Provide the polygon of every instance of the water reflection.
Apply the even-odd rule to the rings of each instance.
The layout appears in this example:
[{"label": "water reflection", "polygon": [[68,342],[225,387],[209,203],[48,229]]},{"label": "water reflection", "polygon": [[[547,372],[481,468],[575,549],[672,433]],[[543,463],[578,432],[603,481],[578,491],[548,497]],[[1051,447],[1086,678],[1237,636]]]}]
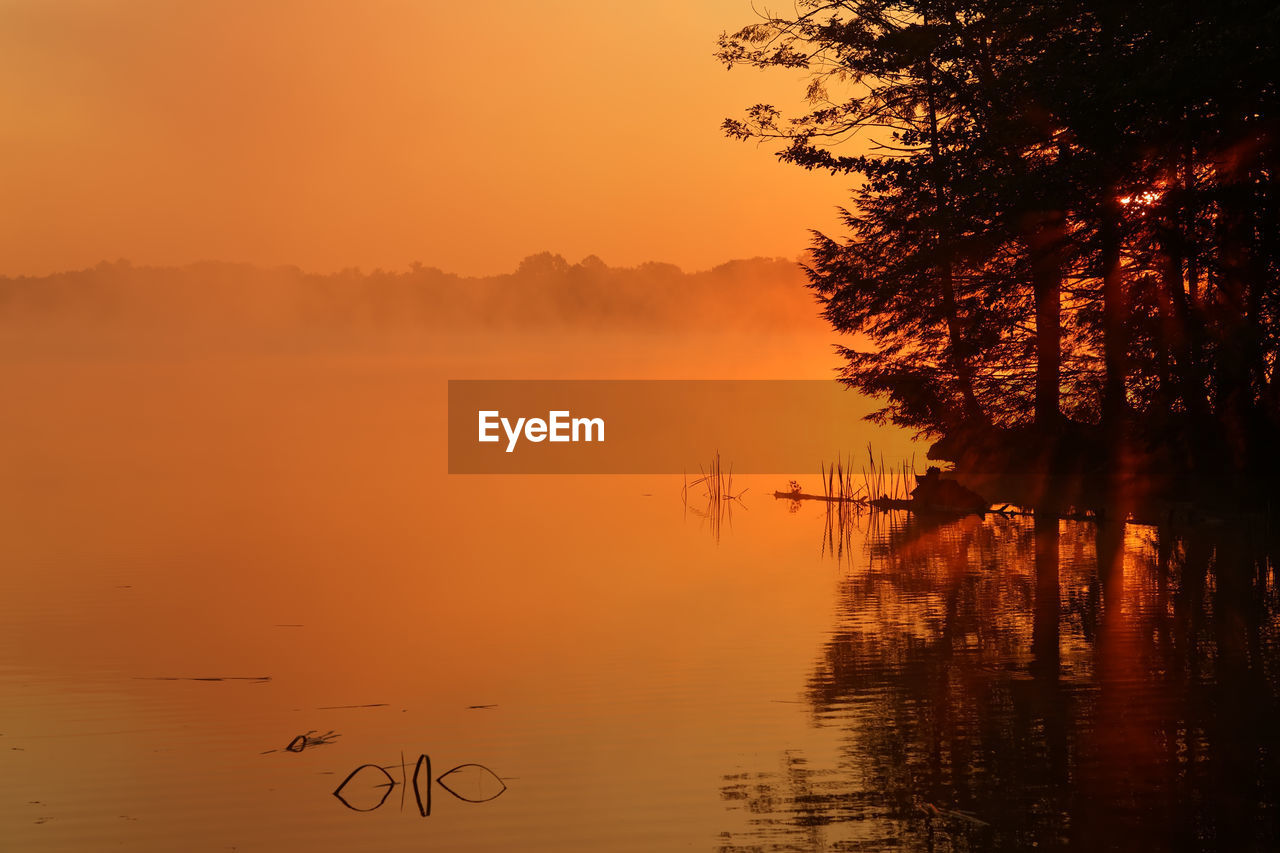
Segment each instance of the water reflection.
[{"label": "water reflection", "polygon": [[1123,523],[991,516],[940,522],[896,513],[867,528],[865,552],[843,577],[838,622],[813,671],[806,694],[815,727],[839,730],[839,748],[818,767],[800,749],[782,754],[775,769],[725,776],[721,796],[744,828],[722,835],[722,850],[912,849],[1271,850],[1280,838],[1280,728],[1276,724],[1280,647],[1273,537],[1258,531],[1224,525],[1165,530]]},{"label": "water reflection", "polygon": [[[416,760],[411,777],[403,756],[398,765],[383,766],[375,764],[360,765],[350,772],[332,793],[344,806],[353,811],[368,812],[377,810],[385,804],[392,790],[398,786],[402,789],[401,806],[403,810],[407,788],[411,785],[419,814],[423,817],[430,817],[432,805],[432,765],[429,755],[423,753]],[[466,763],[452,768],[434,779],[434,783],[459,800],[470,803],[485,803],[497,798],[508,789],[505,781],[485,765]],[[390,773],[393,768],[400,771],[399,781]]]}]

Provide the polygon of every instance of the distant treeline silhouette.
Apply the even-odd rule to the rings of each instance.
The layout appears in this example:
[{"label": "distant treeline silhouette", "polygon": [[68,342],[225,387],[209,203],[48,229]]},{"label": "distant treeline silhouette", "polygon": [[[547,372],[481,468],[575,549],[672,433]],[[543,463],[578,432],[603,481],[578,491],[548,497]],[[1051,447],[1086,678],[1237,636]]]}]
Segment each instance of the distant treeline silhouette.
[{"label": "distant treeline silhouette", "polygon": [[242,264],[207,262],[178,267],[135,266],[126,261],[100,264],[93,268],[38,277],[0,277],[0,326],[44,326],[68,323],[103,327],[148,325],[156,329],[219,326],[229,330],[245,324],[266,328],[283,324],[332,330],[484,327],[509,328],[558,326],[648,329],[821,327],[816,308],[802,289],[804,274],[793,260],[760,258],[728,262],[705,272],[687,273],[670,264],[648,263],[632,268],[612,268],[593,256],[573,265],[557,254],[544,253],[526,258],[512,274],[467,278],[418,264],[402,272],[346,270],[332,274],[307,273],[293,266],[268,269]]},{"label": "distant treeline silhouette", "polygon": [[886,401],[878,416],[947,439],[939,452],[952,457],[1054,447],[1059,457],[1143,460],[1148,469],[1280,471],[1280,323],[1277,126],[1280,91],[1280,10],[1271,2],[938,1],[856,3],[800,0],[794,8],[721,37],[718,57],[726,64],[808,70],[811,112],[791,118],[762,103],[724,126],[733,138],[778,140],[783,161],[855,178],[854,204],[844,214],[848,237],[816,236],[807,273],[835,329],[865,334],[872,346],[846,349],[845,382]]}]

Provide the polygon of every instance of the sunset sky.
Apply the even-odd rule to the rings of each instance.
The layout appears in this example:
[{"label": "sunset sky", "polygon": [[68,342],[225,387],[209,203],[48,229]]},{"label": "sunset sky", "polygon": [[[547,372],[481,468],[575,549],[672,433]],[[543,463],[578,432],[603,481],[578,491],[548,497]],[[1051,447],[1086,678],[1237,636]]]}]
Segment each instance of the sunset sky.
[{"label": "sunset sky", "polygon": [[124,257],[138,264],[180,264],[204,259],[299,265],[321,273],[347,267],[402,269],[414,260],[466,275],[506,272],[528,254],[553,250],[574,262],[591,253],[616,266],[659,260],[698,270],[741,256],[797,256],[808,243],[807,228],[833,228],[835,206],[848,199],[845,181],[779,164],[769,149],[724,139],[719,122],[757,101],[794,105],[801,89],[797,76],[721,67],[712,56],[719,33],[755,20],[749,0],[657,0],[640,4],[596,0],[498,1],[479,6],[418,0],[182,0],[0,0],[0,182],[6,201],[0,214],[0,274],[42,274]]}]

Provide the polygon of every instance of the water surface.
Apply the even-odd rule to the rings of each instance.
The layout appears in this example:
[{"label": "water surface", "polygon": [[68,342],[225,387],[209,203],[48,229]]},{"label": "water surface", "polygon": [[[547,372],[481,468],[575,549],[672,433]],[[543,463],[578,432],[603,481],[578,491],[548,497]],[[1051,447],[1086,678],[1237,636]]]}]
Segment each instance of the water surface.
[{"label": "water surface", "polygon": [[[936,523],[890,512],[832,528],[822,505],[773,500],[783,477],[735,478],[748,492],[719,525],[682,501],[679,477],[449,477],[443,473],[443,380],[451,376],[592,375],[568,345],[561,354],[454,359],[441,352],[337,357],[10,360],[3,370],[11,404],[1,415],[0,548],[5,592],[0,600],[0,835],[13,850],[695,850],[1272,849],[1277,838],[1277,599],[1270,540],[1221,526],[1175,531],[1001,517]],[[775,349],[699,370],[694,351],[661,353],[615,343],[591,366],[599,375],[659,375],[793,376],[796,351]],[[409,776],[423,753],[437,776],[458,765],[483,764],[507,786],[494,800],[467,803],[434,782],[430,817],[420,815]],[[355,812],[332,794],[339,781],[363,764],[384,766],[395,784],[380,807]],[[305,732],[328,742],[284,749]]]}]

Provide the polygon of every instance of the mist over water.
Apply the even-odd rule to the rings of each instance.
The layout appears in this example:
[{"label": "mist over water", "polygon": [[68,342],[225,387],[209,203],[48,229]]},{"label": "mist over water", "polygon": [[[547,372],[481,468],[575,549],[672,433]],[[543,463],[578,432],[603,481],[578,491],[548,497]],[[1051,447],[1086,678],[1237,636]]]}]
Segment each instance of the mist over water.
[{"label": "mist over water", "polygon": [[[595,849],[630,824],[639,850],[693,831],[692,826],[659,830],[655,816],[676,805],[711,839],[717,826],[714,762],[689,706],[716,707],[720,693],[697,695],[770,598],[744,590],[724,599],[718,581],[740,570],[684,512],[678,478],[449,478],[445,473],[445,389],[448,378],[824,376],[833,364],[828,344],[798,330],[717,329],[713,321],[589,323],[586,308],[560,323],[405,317],[401,300],[381,323],[367,278],[335,294],[265,272],[219,267],[176,274],[114,267],[55,281],[8,280],[0,334],[7,403],[0,415],[0,508],[6,588],[0,631],[4,836],[25,849],[91,849],[116,843],[138,850],[380,847],[427,841],[452,849]],[[465,804],[440,791],[430,819],[399,810],[405,779],[369,825],[330,795],[343,777],[362,764],[397,765],[429,753],[437,772],[476,762],[501,775],[509,789],[490,804]],[[668,778],[670,768],[641,760],[661,747],[679,768],[681,753],[701,754],[699,773]],[[707,608],[735,607],[732,596],[746,605],[732,623],[706,621]],[[295,754],[283,748],[301,734],[340,735]],[[751,559],[773,573],[783,556],[772,546]],[[710,576],[690,578],[693,562],[721,560]],[[577,816],[615,814],[609,824]]]},{"label": "mist over water", "polygon": [[[672,476],[449,477],[445,472],[445,382],[451,378],[827,378],[837,364],[832,341],[789,278],[796,320],[766,332],[741,318],[771,311],[774,287],[733,289],[734,277],[703,280],[733,291],[737,320],[723,323],[696,292],[677,308],[651,307],[652,322],[622,311],[648,290],[639,277],[608,305],[578,306],[552,323],[522,319],[507,283],[488,285],[507,314],[464,323],[404,308],[427,293],[410,273],[383,283],[214,267],[207,282],[112,267],[111,280],[6,281],[0,333],[0,535],[5,591],[0,607],[0,835],[19,850],[313,849],[575,850],[1124,849],[1266,849],[1275,836],[1277,624],[1273,542],[1205,528],[1172,532],[996,517],[925,521],[897,512],[835,520],[819,504],[773,499],[785,477],[734,478],[740,497],[722,515]],[[466,802],[433,778],[466,764],[490,769],[506,788],[486,802]],[[385,768],[392,788],[345,789],[354,810],[332,792],[364,764]],[[431,816],[420,815],[412,778],[419,755],[431,757]],[[860,452],[883,433],[851,423],[848,445],[815,453]],[[485,794],[479,771],[464,771],[455,788]],[[569,267],[540,286],[562,293]]]},{"label": "mist over water", "polygon": [[[794,261],[761,258],[727,263],[707,271],[687,273],[670,264],[650,263],[633,268],[611,268],[593,256],[572,265],[556,254],[545,253],[526,258],[513,273],[483,278],[462,277],[418,264],[402,272],[348,270],[330,275],[311,274],[294,267],[267,269],[242,264],[204,263],[178,267],[135,267],[126,260],[44,277],[0,278],[0,351],[16,359],[44,354],[95,357],[152,354],[165,357],[370,351],[453,352],[482,357],[482,347],[458,348],[449,333],[535,334],[545,348],[564,333],[654,334],[675,339],[702,338],[704,354],[716,351],[704,340],[728,334],[771,339],[806,332],[818,337],[824,329],[815,302],[805,294],[803,273]],[[439,346],[442,332],[450,346]]]}]

